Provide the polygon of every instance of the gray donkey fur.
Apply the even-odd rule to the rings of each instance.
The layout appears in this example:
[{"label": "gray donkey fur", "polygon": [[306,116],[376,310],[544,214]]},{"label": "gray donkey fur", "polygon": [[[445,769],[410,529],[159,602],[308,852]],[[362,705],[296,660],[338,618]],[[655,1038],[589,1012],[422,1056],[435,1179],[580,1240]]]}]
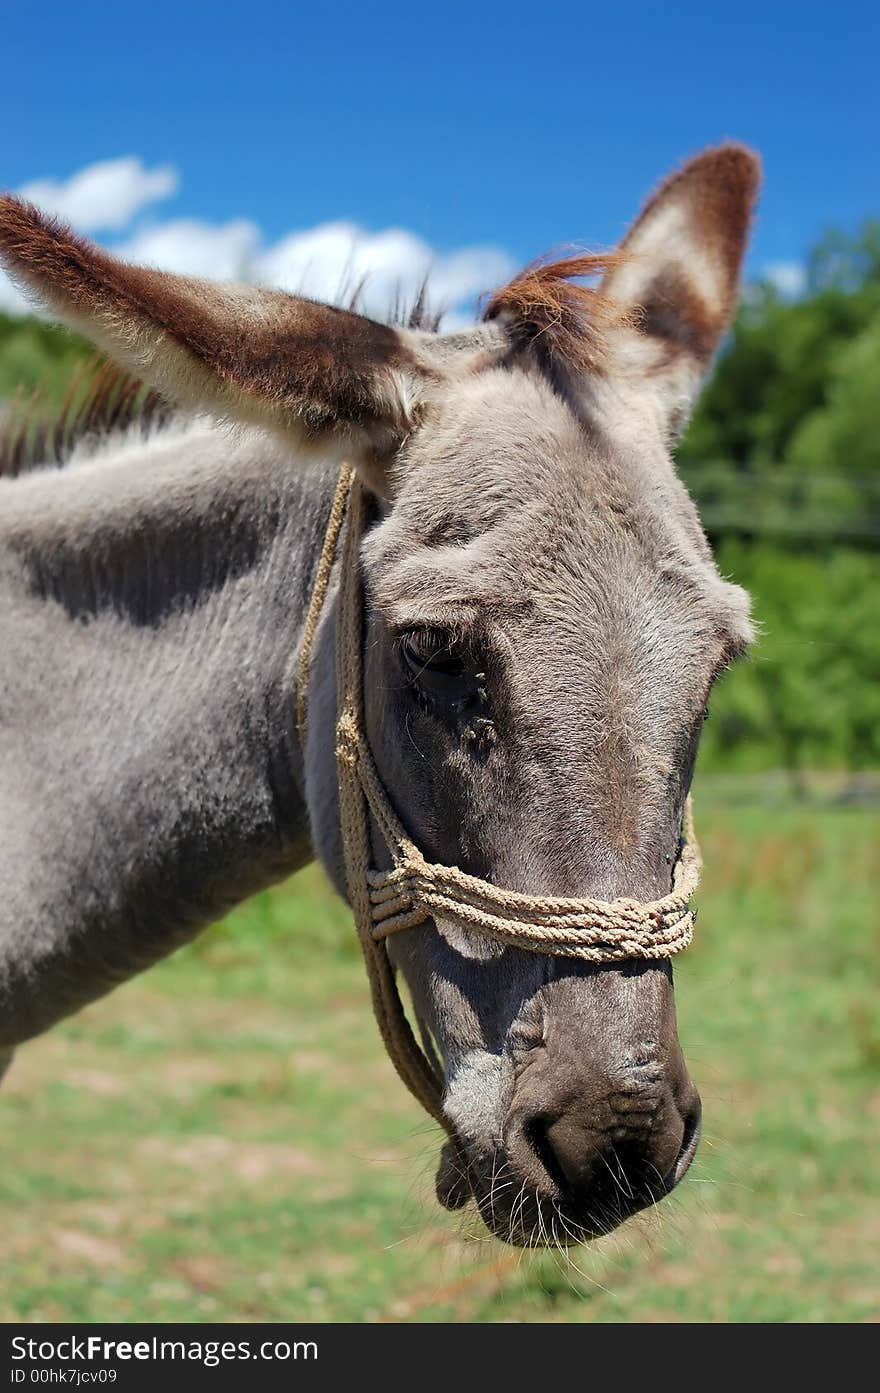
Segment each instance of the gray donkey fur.
[{"label": "gray donkey fur", "polygon": [[280,450],[251,430],[237,437],[205,422],[165,430],[153,439],[111,440],[100,453],[0,484],[0,561],[4,601],[0,625],[3,767],[0,964],[0,1044],[26,1038],[161,956],[242,898],[311,859],[301,757],[291,717],[293,661],[323,527],[329,471],[291,472]]},{"label": "gray donkey fur", "polygon": [[[296,656],[340,458],[349,458],[374,496],[374,518],[361,552],[367,596],[365,685],[368,734],[381,774],[405,823],[428,856],[528,893],[656,898],[667,891],[704,711],[713,679],[749,642],[748,599],[718,575],[693,507],[668,455],[731,311],[758,177],[755,157],[729,145],[698,157],[660,188],[623,244],[623,257],[534,268],[494,295],[482,327],[451,337],[388,327],[277,292],[215,286],[122,265],[11,198],[0,201],[0,254],[11,271],[55,311],[162,390],[238,426],[180,415],[147,439],[135,431],[77,451],[62,471],[38,469],[0,486],[0,1050],[11,1048],[172,950],[239,900],[318,856],[344,895],[333,754],[335,586],[324,611],[311,670],[309,748],[301,751],[295,734]],[[680,1053],[668,964],[601,968],[510,950],[437,921],[394,938],[391,950],[445,1065],[445,1107],[464,1144],[465,1172],[441,1163],[437,1193],[450,1206],[473,1196],[493,1233],[516,1243],[597,1235],[668,1191],[686,1171],[699,1138],[699,1100]],[[600,296],[572,285],[570,273],[606,266]]]}]

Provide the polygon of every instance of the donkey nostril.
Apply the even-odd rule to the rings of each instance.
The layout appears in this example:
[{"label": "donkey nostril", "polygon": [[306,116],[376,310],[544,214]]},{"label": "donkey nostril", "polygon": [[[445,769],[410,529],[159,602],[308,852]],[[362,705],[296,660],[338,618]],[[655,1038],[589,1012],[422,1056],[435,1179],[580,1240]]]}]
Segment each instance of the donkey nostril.
[{"label": "donkey nostril", "polygon": [[531,1150],[562,1201],[588,1207],[593,1216],[602,1216],[614,1225],[628,1214],[657,1198],[658,1171],[651,1161],[650,1132],[643,1136],[623,1135],[612,1140],[608,1133],[599,1133],[574,1118],[539,1115],[526,1122],[523,1131]]},{"label": "donkey nostril", "polygon": [[561,1192],[565,1192],[569,1186],[568,1178],[559,1160],[548,1135],[549,1128],[554,1125],[554,1120],[540,1115],[528,1120],[523,1129],[526,1140],[546,1173],[554,1184]]},{"label": "donkey nostril", "polygon": [[563,1115],[558,1117],[539,1115],[526,1124],[525,1133],[532,1150],[545,1172],[561,1195],[573,1198],[588,1193],[598,1177],[598,1139],[595,1133],[578,1119]]},{"label": "donkey nostril", "polygon": [[514,1114],[504,1142],[513,1168],[546,1199],[552,1199],[601,1233],[670,1192],[686,1172],[699,1142],[701,1113],[699,1096],[689,1081],[676,1102],[670,1096],[652,1109],[646,1099],[643,1108],[618,1111],[586,1105],[560,1111]]},{"label": "donkey nostril", "polygon": [[669,1189],[673,1188],[682,1178],[688,1170],[698,1147],[701,1133],[701,1100],[695,1091],[692,1101],[683,1116],[684,1130],[680,1151],[669,1180]]}]

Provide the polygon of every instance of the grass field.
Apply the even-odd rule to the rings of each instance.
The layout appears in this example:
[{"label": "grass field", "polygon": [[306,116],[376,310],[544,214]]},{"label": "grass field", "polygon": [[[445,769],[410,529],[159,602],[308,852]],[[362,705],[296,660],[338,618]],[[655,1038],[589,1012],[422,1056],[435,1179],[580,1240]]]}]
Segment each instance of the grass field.
[{"label": "grass field", "polygon": [[364,974],[348,916],[313,869],[247,905],[175,957],[19,1052],[0,1097],[2,1131],[0,1320],[804,1321],[871,1320],[878,1312],[880,1065],[876,868],[880,818],[865,807],[734,803],[715,785],[698,802],[706,865],[697,942],[677,967],[677,994],[684,1051],[704,1099],[704,1140],[690,1176],[673,1197],[602,1243],[571,1254],[522,1255],[488,1240],[472,1217],[442,1213],[431,1196],[439,1135],[409,1099],[382,1053],[368,1003]]}]

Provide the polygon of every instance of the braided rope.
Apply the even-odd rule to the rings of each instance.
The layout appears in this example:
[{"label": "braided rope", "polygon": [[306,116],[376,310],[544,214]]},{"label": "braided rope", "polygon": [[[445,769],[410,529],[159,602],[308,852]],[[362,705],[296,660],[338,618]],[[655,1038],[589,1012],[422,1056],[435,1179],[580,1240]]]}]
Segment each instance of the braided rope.
[{"label": "braided rope", "polygon": [[[696,915],[689,905],[702,869],[690,798],[686,805],[681,845],[669,894],[651,903],[625,898],[609,901],[528,895],[499,888],[453,867],[428,862],[408,836],[381,781],[365,736],[363,717],[363,598],[358,554],[366,512],[365,493],[346,465],[337,484],[306,622],[299,663],[297,722],[304,749],[307,726],[309,666],[314,639],[326,597],[343,524],[347,520],[341,557],[336,650],[338,703],[336,750],[341,831],[349,897],[366,964],[374,1012],[388,1054],[410,1091],[458,1144],[453,1130],[442,1109],[442,1079],[436,1063],[420,1048],[404,1011],[385,943],[388,936],[436,918],[479,932],[522,950],[609,964],[633,958],[665,959],[684,950],[691,941]],[[371,814],[391,854],[394,869],[381,872],[373,869],[370,839]]]},{"label": "braided rope", "polygon": [[361,788],[359,768],[349,733],[359,731],[362,694],[363,617],[359,565],[359,545],[363,528],[365,500],[362,488],[354,482],[349,494],[348,524],[342,553],[337,636],[337,681],[339,714],[337,725],[337,764],[340,818],[348,893],[365,961],[374,1012],[386,1050],[405,1084],[428,1113],[455,1137],[442,1109],[442,1080],[437,1069],[416,1041],[403,1007],[385,945],[374,937],[370,891],[371,855],[368,807]]},{"label": "braided rope", "polygon": [[308,712],[308,680],[315,637],[322,613],[338,546],[338,542],[355,476],[350,466],[343,465],[337,481],[305,622],[299,657],[296,702],[296,717],[301,749],[305,756]]}]

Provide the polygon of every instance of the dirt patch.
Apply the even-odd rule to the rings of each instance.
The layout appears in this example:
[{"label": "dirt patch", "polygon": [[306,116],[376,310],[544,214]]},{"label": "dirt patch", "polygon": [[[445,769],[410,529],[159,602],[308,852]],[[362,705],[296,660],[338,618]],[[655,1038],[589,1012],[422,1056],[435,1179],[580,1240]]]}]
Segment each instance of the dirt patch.
[{"label": "dirt patch", "polygon": [[102,1269],[122,1267],[125,1263],[125,1253],[119,1244],[106,1237],[80,1230],[60,1229],[51,1233],[51,1241],[57,1253],[77,1264],[84,1263]]},{"label": "dirt patch", "polygon": [[197,1255],[191,1255],[173,1261],[170,1265],[170,1271],[185,1281],[196,1291],[209,1294],[223,1289],[226,1280],[222,1262],[216,1255],[210,1257]]},{"label": "dirt patch", "polygon": [[177,1140],[160,1137],[147,1137],[137,1147],[138,1154],[146,1161],[179,1166],[191,1171],[218,1169],[222,1175],[232,1174],[245,1183],[257,1183],[273,1177],[291,1175],[319,1175],[326,1168],[318,1158],[303,1148],[277,1143],[261,1143],[237,1141],[221,1135],[205,1134]]},{"label": "dirt patch", "polygon": [[112,1097],[127,1093],[131,1084],[123,1076],[92,1068],[77,1068],[65,1071],[61,1081],[70,1087],[81,1088],[101,1096]]}]

